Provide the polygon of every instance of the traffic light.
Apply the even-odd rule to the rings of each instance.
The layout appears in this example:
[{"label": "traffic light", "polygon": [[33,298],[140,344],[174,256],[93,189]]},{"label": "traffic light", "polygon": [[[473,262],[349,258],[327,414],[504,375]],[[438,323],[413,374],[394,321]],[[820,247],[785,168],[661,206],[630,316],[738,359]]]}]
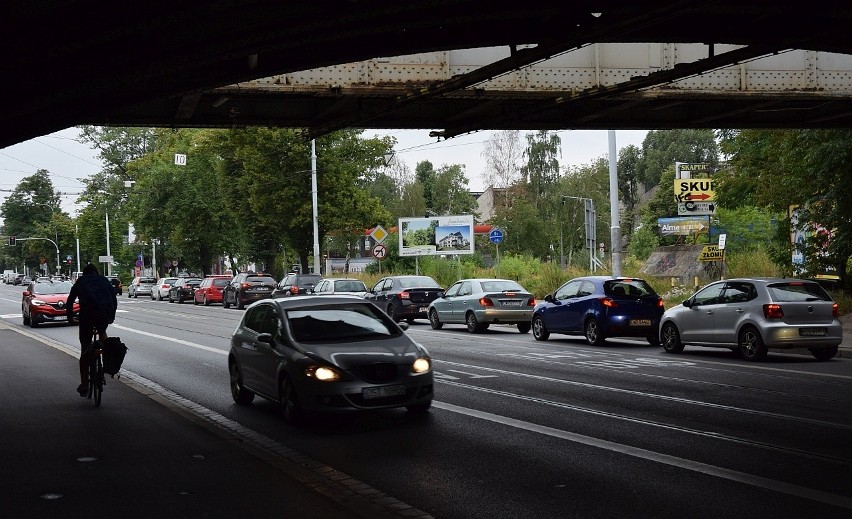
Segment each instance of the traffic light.
[{"label": "traffic light", "polygon": [[8,245],[11,246],[15,246],[16,244],[16,237],[14,236],[9,236],[8,239]]}]

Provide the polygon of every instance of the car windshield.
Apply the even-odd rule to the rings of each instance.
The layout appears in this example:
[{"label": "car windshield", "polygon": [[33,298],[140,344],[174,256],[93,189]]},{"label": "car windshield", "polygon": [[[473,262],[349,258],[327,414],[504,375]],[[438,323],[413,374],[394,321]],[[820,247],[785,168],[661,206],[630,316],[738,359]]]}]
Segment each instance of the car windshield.
[{"label": "car windshield", "polygon": [[492,281],[482,281],[481,285],[484,292],[504,292],[508,291],[527,292],[521,285],[516,282],[508,280],[494,280]]},{"label": "car windshield", "polygon": [[433,279],[427,276],[413,276],[409,277],[399,278],[399,283],[402,288],[441,288],[439,284]]},{"label": "car windshield", "polygon": [[366,286],[363,282],[359,281],[352,281],[346,280],[344,281],[337,281],[334,286],[336,291],[341,292],[366,292],[367,290]]},{"label": "car windshield", "polygon": [[60,282],[40,283],[34,284],[33,293],[36,294],[46,295],[55,294],[66,294],[70,292],[72,285],[70,281]]},{"label": "car windshield", "polygon": [[643,280],[637,279],[615,279],[604,282],[604,293],[608,296],[630,296],[634,297],[653,296],[657,295],[653,288]]},{"label": "car windshield", "polygon": [[373,304],[358,304],[349,306],[339,305],[321,306],[303,310],[290,310],[285,312],[294,338],[298,342],[352,342],[368,339],[384,338],[398,335],[398,331],[392,328],[388,320]]},{"label": "car windshield", "polygon": [[830,301],[834,301],[818,283],[805,282],[786,282],[767,285],[773,301],[782,302]]}]

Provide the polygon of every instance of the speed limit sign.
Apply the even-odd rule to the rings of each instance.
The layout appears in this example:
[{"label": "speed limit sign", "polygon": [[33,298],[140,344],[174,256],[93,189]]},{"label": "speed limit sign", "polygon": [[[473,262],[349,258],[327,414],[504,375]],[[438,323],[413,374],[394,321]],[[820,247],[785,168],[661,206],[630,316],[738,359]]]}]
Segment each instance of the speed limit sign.
[{"label": "speed limit sign", "polygon": [[372,249],[372,253],[375,258],[379,260],[383,259],[387,254],[387,247],[381,244],[376,244]]}]

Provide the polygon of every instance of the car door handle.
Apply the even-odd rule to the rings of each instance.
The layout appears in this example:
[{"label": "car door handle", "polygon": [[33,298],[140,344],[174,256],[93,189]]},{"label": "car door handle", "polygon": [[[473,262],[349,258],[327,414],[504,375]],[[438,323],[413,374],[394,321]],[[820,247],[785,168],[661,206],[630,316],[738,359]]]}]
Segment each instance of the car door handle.
[{"label": "car door handle", "polygon": [[712,310],[708,310],[705,312],[709,315],[712,315],[714,312]]},{"label": "car door handle", "polygon": [[744,313],[744,309],[740,308],[737,308],[736,311],[738,313]]}]

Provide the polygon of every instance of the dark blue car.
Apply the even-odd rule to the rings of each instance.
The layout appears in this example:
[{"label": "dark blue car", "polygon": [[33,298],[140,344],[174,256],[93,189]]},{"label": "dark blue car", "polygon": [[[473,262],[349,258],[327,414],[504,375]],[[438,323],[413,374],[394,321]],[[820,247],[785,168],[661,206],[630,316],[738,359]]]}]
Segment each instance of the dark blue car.
[{"label": "dark blue car", "polygon": [[570,280],[561,286],[552,294],[546,295],[543,302],[535,307],[532,319],[532,331],[536,340],[547,340],[551,333],[574,335],[584,335],[590,345],[601,345],[609,337],[645,337],[651,345],[659,345],[658,327],[664,310],[663,300],[644,280],[633,278],[616,278],[605,276],[589,276]]}]

